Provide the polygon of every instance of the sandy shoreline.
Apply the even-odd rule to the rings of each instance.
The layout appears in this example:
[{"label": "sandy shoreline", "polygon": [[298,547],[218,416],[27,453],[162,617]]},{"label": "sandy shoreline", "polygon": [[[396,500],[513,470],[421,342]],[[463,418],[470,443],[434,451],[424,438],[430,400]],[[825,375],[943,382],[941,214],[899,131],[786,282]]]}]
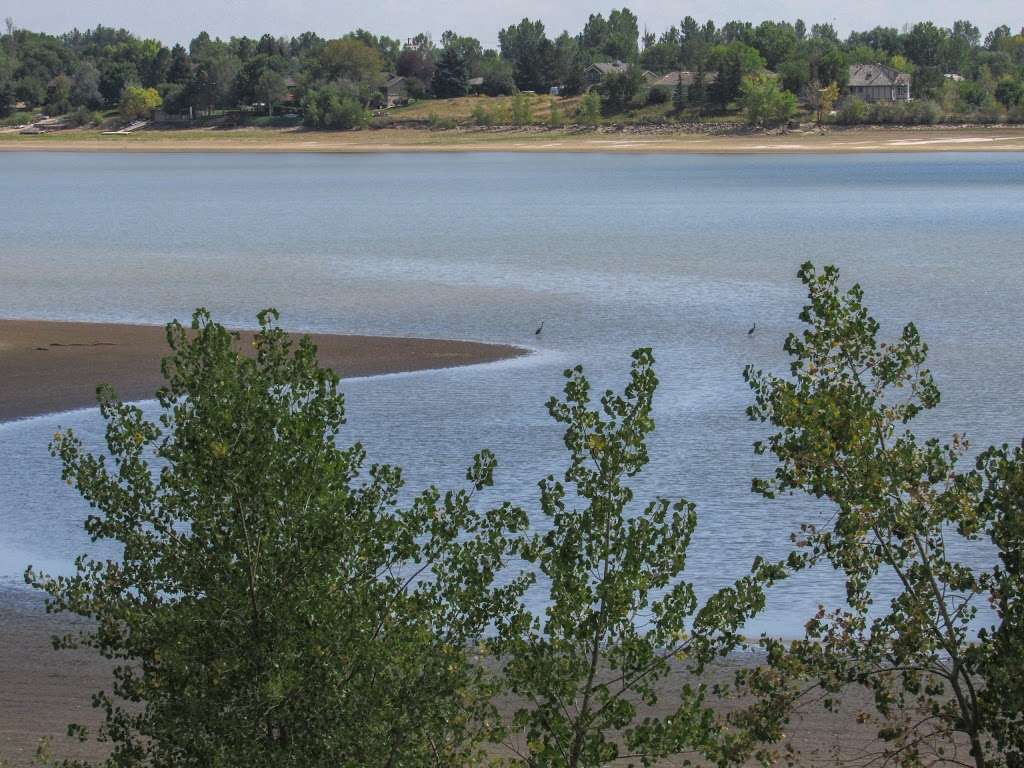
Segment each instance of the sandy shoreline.
[{"label": "sandy shoreline", "polygon": [[[101,383],[111,384],[125,400],[150,398],[163,382],[158,364],[168,350],[163,326],[9,320],[0,321],[0,421],[95,405],[96,386]],[[463,341],[342,335],[312,334],[323,364],[336,370],[343,378],[431,369],[498,361],[523,355],[526,351],[519,347]],[[243,332],[243,340],[252,335]]]},{"label": "sandy shoreline", "polygon": [[323,132],[292,129],[207,129],[147,130],[128,135],[110,136],[94,131],[71,130],[36,136],[23,136],[15,132],[0,132],[0,151],[137,152],[266,152],[331,153],[472,152],[753,154],[854,154],[888,152],[1024,152],[1024,125],[975,127],[861,128],[719,135],[664,130],[608,132],[561,130],[491,130],[459,129],[443,131],[420,129],[386,129],[340,132]]}]

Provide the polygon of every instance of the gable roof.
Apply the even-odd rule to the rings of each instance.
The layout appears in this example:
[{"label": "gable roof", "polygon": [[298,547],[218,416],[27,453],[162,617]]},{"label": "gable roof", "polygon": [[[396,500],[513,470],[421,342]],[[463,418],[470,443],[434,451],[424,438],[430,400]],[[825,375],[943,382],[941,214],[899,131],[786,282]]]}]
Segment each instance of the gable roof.
[{"label": "gable roof", "polygon": [[603,75],[610,74],[614,72],[623,72],[628,70],[631,65],[618,61],[613,62],[600,62],[592,64],[585,69],[590,70],[596,70]]},{"label": "gable roof", "polygon": [[849,87],[910,85],[912,76],[885,65],[879,64],[852,64],[849,69]]},{"label": "gable roof", "polygon": [[[651,82],[651,87],[676,87],[681,79],[684,87],[692,86],[696,80],[696,73],[691,71],[674,71],[661,76]],[[705,72],[704,79],[705,86],[717,81],[717,72]]]}]

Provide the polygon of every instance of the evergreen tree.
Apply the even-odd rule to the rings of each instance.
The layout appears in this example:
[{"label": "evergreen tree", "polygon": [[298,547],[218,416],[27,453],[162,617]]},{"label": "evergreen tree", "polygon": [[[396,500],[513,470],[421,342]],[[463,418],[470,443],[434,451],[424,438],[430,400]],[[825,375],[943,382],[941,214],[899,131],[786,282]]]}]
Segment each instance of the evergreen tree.
[{"label": "evergreen tree", "polygon": [[465,60],[453,45],[445,49],[436,67],[433,78],[432,87],[435,95],[439,98],[452,98],[467,95],[468,68]]}]

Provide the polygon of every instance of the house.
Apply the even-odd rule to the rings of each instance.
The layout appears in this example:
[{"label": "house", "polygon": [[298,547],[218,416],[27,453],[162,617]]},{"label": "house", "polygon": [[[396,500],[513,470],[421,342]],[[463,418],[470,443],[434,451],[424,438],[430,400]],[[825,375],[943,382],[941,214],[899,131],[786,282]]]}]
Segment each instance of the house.
[{"label": "house", "polygon": [[383,89],[385,106],[391,107],[403,104],[409,100],[409,91],[407,79],[403,76],[397,76],[389,79]]},{"label": "house", "polygon": [[881,64],[855,64],[849,66],[849,79],[848,88],[850,95],[858,97],[867,102],[888,102],[911,101],[911,75]]},{"label": "house", "polygon": [[[689,89],[696,82],[697,76],[696,72],[680,70],[657,76],[648,83],[651,90],[660,89],[667,91],[672,99],[681,81],[683,92],[684,101],[689,101]],[[704,72],[704,84],[707,88],[717,80],[717,72]]]},{"label": "house", "polygon": [[470,78],[466,81],[467,93],[473,95],[478,95],[483,92],[484,81],[484,77],[473,77],[475,78]]},{"label": "house", "polygon": [[297,80],[291,76],[285,77],[286,94],[282,101],[286,104],[291,104],[298,103],[301,99],[300,86]]},{"label": "house", "polygon": [[[629,71],[634,65],[618,61],[612,62],[601,62],[592,64],[584,70],[583,75],[584,89],[587,90],[601,84],[608,75],[615,73],[623,73]],[[652,78],[656,78],[655,74],[645,69],[642,73],[645,79],[650,82]]]}]

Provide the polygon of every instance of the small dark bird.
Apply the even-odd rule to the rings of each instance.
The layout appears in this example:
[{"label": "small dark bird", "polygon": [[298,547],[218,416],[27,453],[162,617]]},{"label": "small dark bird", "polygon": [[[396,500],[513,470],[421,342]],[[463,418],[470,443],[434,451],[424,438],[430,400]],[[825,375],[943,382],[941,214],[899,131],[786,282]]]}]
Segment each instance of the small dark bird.
[{"label": "small dark bird", "polygon": [[544,325],[543,319],[540,325],[536,330],[534,334],[539,336],[541,333],[543,329]]},{"label": "small dark bird", "polygon": [[748,337],[749,335],[753,335],[756,329],[756,321],[753,326],[749,329],[748,333]]}]

